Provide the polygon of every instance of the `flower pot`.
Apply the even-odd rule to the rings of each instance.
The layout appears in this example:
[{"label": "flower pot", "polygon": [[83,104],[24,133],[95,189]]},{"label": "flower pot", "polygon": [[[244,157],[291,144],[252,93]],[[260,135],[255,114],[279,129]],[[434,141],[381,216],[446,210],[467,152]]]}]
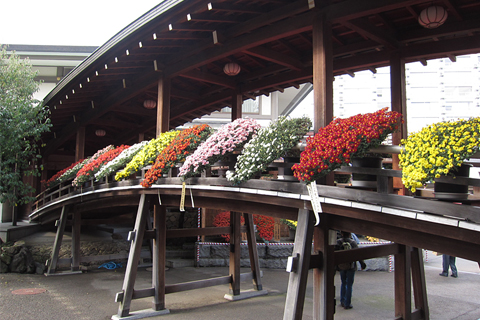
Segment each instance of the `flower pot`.
[{"label": "flower pot", "polygon": [[[377,188],[377,179],[376,175],[372,175],[357,173],[352,173],[352,186],[356,187]],[[379,157],[364,157],[362,158],[352,158],[351,162],[353,167],[374,168],[382,169],[382,164],[383,158]]]},{"label": "flower pot", "polygon": [[289,228],[289,240],[293,241],[295,240],[296,230],[294,229]]},{"label": "flower pot", "polygon": [[[435,198],[442,199],[446,199],[457,200],[464,199],[468,198],[468,185],[460,185],[447,183],[435,182],[434,185],[434,194]],[[451,171],[455,176],[469,177],[469,173],[471,165],[467,164],[463,164],[459,167],[455,167],[458,169]]]}]

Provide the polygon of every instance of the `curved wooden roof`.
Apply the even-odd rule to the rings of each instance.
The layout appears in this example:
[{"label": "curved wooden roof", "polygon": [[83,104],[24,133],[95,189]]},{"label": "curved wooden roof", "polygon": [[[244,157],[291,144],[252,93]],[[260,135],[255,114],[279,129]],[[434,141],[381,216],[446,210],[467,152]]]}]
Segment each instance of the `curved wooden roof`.
[{"label": "curved wooden roof", "polygon": [[[328,1],[254,0],[205,1],[201,0],[166,0],[121,31],[102,46],[63,79],[45,99],[44,104],[50,106],[53,129],[44,139],[47,144],[44,154],[53,154],[59,151],[75,154],[75,135],[79,127],[86,126],[85,154],[90,154],[110,143],[117,144],[138,142],[138,133],[145,133],[145,139],[155,137],[156,111],[143,108],[143,100],[156,100],[158,79],[163,76],[171,80],[170,128],[175,127],[229,105],[234,91],[239,89],[245,99],[312,81],[312,27],[314,19],[323,14],[332,26],[333,68],[335,75],[386,66],[393,52],[398,52],[406,62],[480,52],[480,2],[476,0],[451,0],[433,1],[447,9],[448,18],[444,25],[435,29],[425,29],[417,23],[419,12],[432,4],[432,0],[332,0]],[[223,67],[227,62],[237,62],[242,68],[240,75],[230,77],[224,74]],[[95,137],[94,131],[99,128],[106,129],[108,133],[104,138]]]}]

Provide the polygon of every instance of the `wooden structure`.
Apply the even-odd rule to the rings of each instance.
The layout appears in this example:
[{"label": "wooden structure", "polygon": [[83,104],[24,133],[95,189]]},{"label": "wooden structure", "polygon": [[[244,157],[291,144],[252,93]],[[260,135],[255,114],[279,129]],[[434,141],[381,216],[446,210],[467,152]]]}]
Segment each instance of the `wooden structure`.
[{"label": "wooden structure", "polygon": [[[435,29],[425,29],[416,22],[420,12],[432,4],[432,0],[334,0],[326,1],[304,0],[214,1],[192,0],[166,0],[114,36],[61,81],[45,100],[51,111],[53,129],[43,138],[47,145],[43,151],[46,168],[53,172],[109,144],[135,143],[227,106],[232,106],[232,120],[241,116],[241,102],[246,99],[308,82],[312,82],[315,94],[314,130],[324,126],[333,118],[333,76],[390,65],[392,109],[406,115],[405,80],[405,63],[443,57],[455,60],[455,55],[480,52],[480,2],[475,0],[433,1],[447,8],[449,16],[444,25]],[[395,319],[428,319],[428,307],[419,248],[427,248],[480,262],[479,215],[477,207],[447,203],[383,193],[393,188],[387,183],[400,175],[394,171],[385,171],[377,193],[320,185],[317,192],[324,200],[320,227],[314,228],[311,222],[310,205],[303,186],[297,183],[250,181],[238,188],[229,187],[225,180],[212,178],[198,179],[191,182],[197,205],[250,213],[258,213],[300,220],[285,310],[285,319],[301,319],[307,270],[314,267],[315,319],[333,319],[333,266],[339,262],[395,253]],[[134,291],[135,266],[130,264],[122,293],[117,297],[121,304],[119,318],[129,312],[129,299],[154,295],[154,310],[164,309],[162,300],[167,290],[162,277],[163,243],[168,233],[163,228],[161,207],[155,208],[155,229],[142,231],[147,202],[153,203],[159,189],[162,195],[162,206],[179,204],[178,179],[161,179],[152,189],[142,189],[137,182],[107,183],[82,190],[74,190],[56,199],[49,199],[31,214],[31,218],[45,223],[66,215],[67,209],[71,207],[75,225],[99,212],[105,217],[114,217],[124,208],[139,207],[130,259],[132,264],[138,257],[137,246],[142,233],[155,240],[155,269],[152,289]],[[348,257],[333,252],[328,238],[332,228],[372,235],[396,242],[390,246],[356,250]],[[239,293],[234,239],[229,280],[234,296]],[[236,62],[242,69],[237,76],[228,76],[223,72],[224,64]],[[251,275],[257,290],[261,289],[256,266]],[[411,312],[411,279],[414,283],[415,311]],[[156,110],[142,107],[147,99],[156,102]],[[406,135],[406,123],[400,133],[394,136],[394,144]],[[75,269],[80,259],[76,250],[71,260]],[[94,136],[99,127],[107,131],[104,137]],[[311,237],[317,254],[310,256]],[[473,186],[478,182],[467,180]]]}]

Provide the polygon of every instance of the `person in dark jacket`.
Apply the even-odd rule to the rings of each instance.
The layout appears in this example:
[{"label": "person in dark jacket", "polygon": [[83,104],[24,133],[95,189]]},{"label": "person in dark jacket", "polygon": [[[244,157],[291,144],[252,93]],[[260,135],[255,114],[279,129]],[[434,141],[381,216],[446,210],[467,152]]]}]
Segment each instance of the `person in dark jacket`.
[{"label": "person in dark jacket", "polygon": [[[349,309],[353,308],[351,302],[353,285],[354,281],[355,272],[357,269],[357,264],[355,260],[354,262],[343,264],[338,265],[337,268],[340,272],[341,282],[340,298],[341,306],[345,309]],[[341,234],[342,236],[337,240],[337,244],[335,246],[335,250],[341,250],[358,248],[356,241],[352,239],[351,233],[342,231]],[[360,262],[361,268],[363,271],[366,267],[365,263],[362,259]]]}]

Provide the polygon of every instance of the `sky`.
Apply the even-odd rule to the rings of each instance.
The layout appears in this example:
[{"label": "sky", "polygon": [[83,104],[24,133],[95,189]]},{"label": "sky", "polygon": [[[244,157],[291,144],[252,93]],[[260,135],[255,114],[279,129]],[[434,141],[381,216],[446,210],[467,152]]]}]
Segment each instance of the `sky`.
[{"label": "sky", "polygon": [[138,0],[134,1],[120,0],[84,0],[80,1],[64,0],[0,0],[0,44],[57,45],[100,46],[122,29],[162,1],[163,0]]}]

